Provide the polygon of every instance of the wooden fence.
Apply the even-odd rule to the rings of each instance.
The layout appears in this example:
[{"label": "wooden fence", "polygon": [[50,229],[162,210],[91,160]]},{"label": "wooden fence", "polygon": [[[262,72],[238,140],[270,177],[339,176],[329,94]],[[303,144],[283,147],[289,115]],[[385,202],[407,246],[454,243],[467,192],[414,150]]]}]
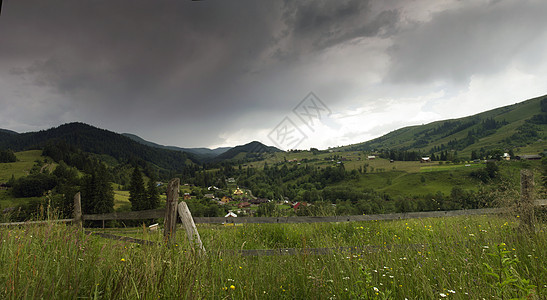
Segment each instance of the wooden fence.
[{"label": "wooden fence", "polygon": [[[49,221],[2,223],[0,226],[13,226],[49,222],[72,222],[81,227],[84,221],[89,221],[128,220],[164,218],[164,239],[166,243],[172,243],[175,239],[177,214],[183,223],[189,242],[204,255],[205,251],[195,224],[196,223],[288,223],[342,222],[385,220],[394,220],[418,218],[428,218],[473,215],[496,214],[506,212],[509,208],[490,208],[463,210],[445,211],[412,212],[402,213],[363,215],[337,216],[316,217],[312,216],[292,217],[200,217],[192,217],[190,212],[185,202],[178,202],[180,180],[177,178],[170,181],[168,185],[166,208],[141,211],[119,212],[100,214],[82,214],[80,192],[74,196],[74,214],[73,219],[68,219]],[[547,199],[533,200],[533,177],[531,172],[527,170],[521,170],[521,197],[516,202],[516,213],[522,215],[521,222],[526,227],[532,226],[534,206],[547,206]]]}]

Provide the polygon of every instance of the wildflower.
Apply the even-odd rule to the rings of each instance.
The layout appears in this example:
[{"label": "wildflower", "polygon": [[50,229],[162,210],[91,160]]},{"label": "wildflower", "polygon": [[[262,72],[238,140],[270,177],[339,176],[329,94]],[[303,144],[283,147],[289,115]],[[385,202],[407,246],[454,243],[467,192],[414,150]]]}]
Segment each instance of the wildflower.
[{"label": "wildflower", "polygon": [[120,261],[125,262],[125,259],[123,258],[122,257]]},{"label": "wildflower", "polygon": [[231,284],[230,289],[235,290],[235,286],[233,284],[232,286]]},{"label": "wildflower", "polygon": [[453,290],[448,290],[449,293],[455,294],[456,292]]},{"label": "wildflower", "polygon": [[439,295],[444,298],[445,297],[447,297],[447,295],[443,293],[440,293]]},{"label": "wildflower", "polygon": [[377,287],[373,287],[373,289],[375,292],[379,292],[379,289]]}]

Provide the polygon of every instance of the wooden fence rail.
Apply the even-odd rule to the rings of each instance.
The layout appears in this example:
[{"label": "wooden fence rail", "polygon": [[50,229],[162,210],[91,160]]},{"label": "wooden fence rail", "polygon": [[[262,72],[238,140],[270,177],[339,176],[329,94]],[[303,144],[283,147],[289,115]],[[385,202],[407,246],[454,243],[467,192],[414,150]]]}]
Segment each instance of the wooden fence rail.
[{"label": "wooden fence rail", "polygon": [[[329,216],[321,217],[311,216],[289,217],[238,217],[234,218],[230,217],[193,217],[194,223],[208,223],[212,224],[231,223],[304,223],[327,222],[345,222],[360,221],[383,220],[392,220],[416,218],[444,217],[451,216],[494,214],[502,212],[508,208],[484,208],[482,209],[454,210],[448,211],[437,211],[415,212],[384,214],[337,216]],[[83,215],[83,220],[122,220],[137,219],[160,218],[165,217],[165,209],[157,209],[155,210],[137,211],[116,213],[89,215]],[[547,199],[535,200],[535,206],[547,206]]]},{"label": "wooden fence rail", "polygon": [[92,220],[99,221],[103,220],[107,221],[112,220],[129,220],[144,219],[165,218],[165,209],[154,209],[152,210],[135,211],[123,212],[119,212],[100,214],[86,214],[82,215],[82,219],[87,221],[88,220]]},{"label": "wooden fence rail", "polygon": [[[377,220],[393,220],[417,218],[426,218],[471,215],[493,214],[500,213],[508,208],[484,208],[480,209],[459,210],[445,211],[411,212],[405,213],[381,214],[319,217],[310,216],[294,217],[239,217],[235,218],[215,217],[193,217],[194,223],[207,223],[211,224],[232,223],[297,223],[334,222],[368,221]],[[95,221],[148,219],[165,217],[166,209],[154,209],[141,211],[119,212],[103,214],[86,214],[82,215],[82,220],[95,220]],[[10,225],[14,226],[28,224],[43,223],[49,221],[29,221],[25,222],[0,223],[0,227]],[[547,205],[547,199],[535,200],[535,206],[543,207]],[[57,220],[60,222],[70,222],[74,219]]]}]

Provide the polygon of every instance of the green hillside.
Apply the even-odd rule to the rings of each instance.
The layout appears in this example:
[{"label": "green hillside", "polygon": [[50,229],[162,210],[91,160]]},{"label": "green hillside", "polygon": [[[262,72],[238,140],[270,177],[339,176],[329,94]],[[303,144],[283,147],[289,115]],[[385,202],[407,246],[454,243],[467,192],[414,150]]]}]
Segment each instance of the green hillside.
[{"label": "green hillside", "polygon": [[505,151],[512,150],[521,154],[536,153],[546,151],[545,134],[547,127],[547,96],[542,96],[530,100],[480,113],[472,116],[457,119],[438,121],[423,125],[406,127],[396,130],[378,138],[365,142],[340,148],[337,150],[360,150],[369,151],[383,149],[392,149],[410,151],[417,151],[424,154],[439,153],[443,151],[458,151],[461,156],[470,156],[472,151],[483,152],[499,149]]},{"label": "green hillside", "polygon": [[15,151],[21,151],[33,149],[44,149],[55,161],[62,160],[67,161],[68,152],[73,152],[77,150],[95,154],[120,163],[133,163],[143,161],[164,170],[181,172],[195,159],[192,155],[178,151],[169,150],[146,146],[120,134],[81,123],[70,123],[43,131],[18,134],[0,134],[0,149],[11,149]]}]

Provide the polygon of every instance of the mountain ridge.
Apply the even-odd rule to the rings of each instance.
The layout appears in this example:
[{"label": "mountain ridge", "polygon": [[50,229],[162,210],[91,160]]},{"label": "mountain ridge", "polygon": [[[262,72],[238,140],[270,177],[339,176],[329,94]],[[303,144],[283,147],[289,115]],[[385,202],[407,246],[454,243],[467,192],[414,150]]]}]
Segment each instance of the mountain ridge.
[{"label": "mountain ridge", "polygon": [[541,144],[545,137],[545,132],[547,128],[547,94],[514,104],[501,107],[460,118],[441,120],[422,125],[413,125],[397,129],[379,137],[371,140],[338,148],[338,150],[353,150],[373,151],[381,149],[390,149],[408,151],[417,151],[425,153],[436,153],[442,151],[459,151],[466,154],[476,151],[498,148],[507,149],[529,146],[533,144],[535,148],[541,148]]},{"label": "mountain ridge", "polygon": [[127,133],[122,134],[79,122],[73,122],[35,132],[19,133],[13,133],[9,130],[0,130],[0,149],[7,148],[17,151],[32,149],[43,149],[47,144],[63,142],[79,148],[84,151],[101,155],[109,155],[120,161],[128,161],[136,159],[141,159],[168,170],[173,167],[178,171],[182,170],[189,161],[196,163],[219,162],[226,159],[231,159],[242,152],[249,153],[253,151],[258,153],[280,151],[279,149],[255,141],[247,144],[234,147],[222,147],[214,149],[204,148],[183,148],[172,146],[165,146],[144,140],[136,135]]},{"label": "mountain ridge", "polygon": [[167,146],[148,141],[134,134],[128,133],[121,133],[121,135],[125,136],[139,143],[153,147],[171,150],[192,153],[201,156],[205,158],[210,158],[221,154],[234,147],[220,147],[213,149],[208,148],[204,147],[192,148],[188,148],[173,146]]}]

